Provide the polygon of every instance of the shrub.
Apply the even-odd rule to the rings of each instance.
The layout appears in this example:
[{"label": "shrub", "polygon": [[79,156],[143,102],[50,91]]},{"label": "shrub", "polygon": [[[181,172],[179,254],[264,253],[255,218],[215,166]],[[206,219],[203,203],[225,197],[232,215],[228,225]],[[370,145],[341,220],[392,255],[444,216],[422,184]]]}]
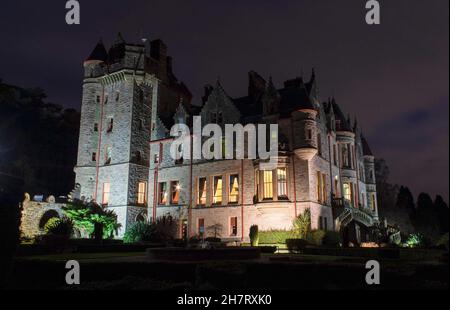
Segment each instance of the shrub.
[{"label": "shrub", "polygon": [[148,242],[166,242],[175,239],[177,232],[177,221],[169,216],[164,216],[159,218],[153,223],[140,222],[136,222],[131,225],[126,231],[123,239],[125,243]]},{"label": "shrub", "polygon": [[313,230],[307,234],[307,241],[311,244],[318,246],[321,246],[326,233],[325,232],[324,230]]},{"label": "shrub", "polygon": [[306,208],[303,213],[299,214],[293,223],[293,227],[294,233],[296,238],[302,239],[306,239],[308,234],[311,229],[311,213],[309,208]]},{"label": "shrub", "polygon": [[53,217],[49,219],[44,226],[44,232],[47,233],[49,232],[49,228],[51,227],[60,220],[58,217]]},{"label": "shrub", "polygon": [[424,244],[425,243],[423,235],[419,233],[415,233],[417,234],[410,234],[408,237],[408,238],[405,243],[405,246],[413,248],[416,247],[422,247]]},{"label": "shrub", "polygon": [[164,242],[172,240],[176,238],[177,237],[178,227],[178,221],[172,217],[170,216],[163,216],[158,218],[157,218],[155,222],[153,223],[154,227],[155,225],[154,234],[151,241],[162,241]]},{"label": "shrub", "polygon": [[72,234],[74,225],[72,220],[71,219],[67,217],[63,217],[63,218],[53,222],[53,224],[48,226],[47,229],[47,233],[50,234],[54,235],[70,237]]},{"label": "shrub", "polygon": [[152,225],[148,223],[139,221],[132,224],[126,231],[123,239],[124,243],[134,243],[141,242],[150,241],[154,233],[155,227]]},{"label": "shrub", "polygon": [[301,253],[305,249],[308,244],[308,243],[306,240],[302,239],[287,239],[286,242],[287,247],[290,253]]},{"label": "shrub", "polygon": [[270,230],[268,231],[259,231],[258,235],[259,237],[259,243],[257,244],[282,244],[286,243],[286,240],[294,237],[293,233],[292,231],[284,230]]},{"label": "shrub", "polygon": [[250,228],[249,236],[250,238],[251,246],[258,246],[259,241],[259,237],[258,226],[256,225],[252,225]]},{"label": "shrub", "polygon": [[449,251],[449,233],[445,233],[447,234],[442,235],[436,244],[436,246],[443,248],[447,251]]},{"label": "shrub", "polygon": [[340,233],[336,231],[325,231],[325,235],[323,239],[323,245],[336,247],[341,245],[342,243],[342,238]]}]

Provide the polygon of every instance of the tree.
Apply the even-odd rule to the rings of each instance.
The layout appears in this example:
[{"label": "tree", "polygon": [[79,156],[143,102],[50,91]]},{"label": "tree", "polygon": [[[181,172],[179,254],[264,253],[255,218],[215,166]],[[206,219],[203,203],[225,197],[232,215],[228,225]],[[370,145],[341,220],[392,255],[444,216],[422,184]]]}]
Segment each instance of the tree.
[{"label": "tree", "polygon": [[[103,230],[103,238],[112,238],[114,233],[120,228],[120,225],[117,221],[117,216],[114,212],[103,207],[94,202],[88,203],[87,204],[81,201],[77,200],[75,202],[69,203],[62,208],[66,215],[73,221],[76,228],[82,228],[90,235],[92,235],[100,230]],[[98,229],[100,224],[102,228]]]},{"label": "tree", "polygon": [[413,223],[416,231],[422,234],[427,238],[431,240],[435,240],[439,234],[439,224],[436,215],[433,202],[429,194],[425,193],[420,193],[417,200],[417,208],[415,214],[413,218]]},{"label": "tree", "polygon": [[440,195],[437,195],[434,202],[434,208],[438,222],[439,228],[439,232],[441,235],[449,232],[449,208],[448,206]]},{"label": "tree", "polygon": [[414,232],[414,228],[412,222],[412,218],[414,217],[415,211],[414,198],[408,187],[400,186],[397,196],[395,207],[393,209],[388,220],[389,223],[398,226],[398,227],[402,233],[408,235]]}]

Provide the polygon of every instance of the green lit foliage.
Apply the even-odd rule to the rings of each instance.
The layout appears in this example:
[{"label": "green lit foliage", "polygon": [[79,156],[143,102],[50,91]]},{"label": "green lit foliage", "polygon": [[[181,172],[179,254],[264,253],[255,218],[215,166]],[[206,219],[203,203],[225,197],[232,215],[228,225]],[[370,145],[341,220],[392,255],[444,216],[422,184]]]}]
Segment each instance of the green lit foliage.
[{"label": "green lit foliage", "polygon": [[126,231],[123,239],[124,243],[136,243],[150,241],[155,231],[155,226],[149,223],[143,222],[139,221],[141,222],[136,222],[131,225]]},{"label": "green lit foliage", "polygon": [[423,235],[419,233],[414,233],[416,234],[410,234],[408,238],[405,243],[405,246],[412,248],[424,246],[424,239]]},{"label": "green lit foliage", "polygon": [[150,223],[142,222],[137,222],[131,225],[126,231],[124,237],[124,243],[150,242],[164,242],[169,241],[175,239],[177,234],[178,228],[177,221],[170,216],[162,216],[164,217],[157,218],[155,222]]},{"label": "green lit foliage", "polygon": [[84,229],[91,236],[94,232],[95,227],[95,223],[100,223],[103,227],[103,238],[112,238],[114,233],[116,233],[120,225],[117,221],[117,215],[111,210],[109,210],[93,202],[87,204],[80,201],[74,201],[74,202],[67,204],[63,209],[65,213],[74,223],[75,227]]},{"label": "green lit foliage", "polygon": [[286,241],[286,239],[294,238],[294,234],[293,231],[285,230],[271,230],[267,231],[259,231],[258,236],[259,234],[259,244],[284,244]]},{"label": "green lit foliage", "polygon": [[308,242],[309,243],[317,246],[321,246],[323,242],[324,236],[325,238],[326,232],[323,230],[313,230],[309,232],[306,239]]},{"label": "green lit foliage", "polygon": [[53,217],[49,219],[44,226],[44,229],[45,233],[49,233],[49,229],[56,223],[60,220],[58,217]]},{"label": "green lit foliage", "polygon": [[294,236],[297,238],[302,239],[306,239],[311,229],[311,213],[309,208],[306,208],[303,213],[297,216],[293,223],[293,228]]},{"label": "green lit foliage", "polygon": [[258,226],[256,225],[252,225],[250,228],[249,237],[251,242],[251,246],[258,246],[259,242],[259,235]]},{"label": "green lit foliage", "polygon": [[73,222],[70,218],[66,217],[61,218],[63,219],[56,219],[56,221],[52,221],[48,226],[46,225],[47,229],[47,233],[50,234],[54,235],[70,237],[72,234],[74,226]]}]

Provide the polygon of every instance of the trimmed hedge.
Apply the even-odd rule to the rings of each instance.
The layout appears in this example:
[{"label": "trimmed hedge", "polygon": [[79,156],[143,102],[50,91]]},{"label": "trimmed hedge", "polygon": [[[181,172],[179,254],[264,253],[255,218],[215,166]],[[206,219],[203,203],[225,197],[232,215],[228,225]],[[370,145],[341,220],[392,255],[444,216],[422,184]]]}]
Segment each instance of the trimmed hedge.
[{"label": "trimmed hedge", "polygon": [[303,253],[306,248],[307,244],[308,246],[308,241],[307,241],[303,239],[287,239],[286,242],[287,247],[290,253]]},{"label": "trimmed hedge", "polygon": [[289,239],[293,238],[293,232],[288,230],[271,230],[267,231],[259,231],[259,244],[282,244],[286,243],[286,240]]}]

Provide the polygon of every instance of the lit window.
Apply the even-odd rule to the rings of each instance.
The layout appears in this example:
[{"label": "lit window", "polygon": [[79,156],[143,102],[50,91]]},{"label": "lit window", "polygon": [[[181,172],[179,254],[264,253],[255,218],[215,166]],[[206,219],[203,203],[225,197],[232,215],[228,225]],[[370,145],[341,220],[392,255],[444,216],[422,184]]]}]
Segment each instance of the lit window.
[{"label": "lit window", "polygon": [[159,155],[160,154],[156,153],[154,155],[154,161],[155,165],[157,163],[159,163]]},{"label": "lit window", "polygon": [[278,198],[281,199],[286,199],[287,197],[287,181],[286,168],[278,168],[277,170],[277,174],[278,192]]},{"label": "lit window", "polygon": [[232,203],[238,203],[239,195],[239,180],[238,175],[230,175],[229,197],[229,202]]},{"label": "lit window", "polygon": [[110,183],[104,183],[103,186],[102,205],[107,205],[109,203],[110,189]]},{"label": "lit window", "polygon": [[237,236],[237,217],[231,217],[230,220],[230,236]]},{"label": "lit window", "polygon": [[266,199],[273,199],[273,175],[272,171],[268,170],[264,170],[266,171],[263,171],[263,191],[264,189],[263,198]]},{"label": "lit window", "polygon": [[371,207],[374,212],[376,209],[376,198],[375,193],[371,193]]},{"label": "lit window", "polygon": [[352,201],[351,184],[346,182],[344,183],[343,184],[343,193],[344,199],[350,202],[351,201]]},{"label": "lit window", "polygon": [[165,205],[167,202],[167,187],[166,183],[162,182],[164,183],[159,183],[159,198],[158,203],[162,205]]},{"label": "lit window", "polygon": [[178,204],[179,202],[180,195],[180,191],[181,187],[180,186],[179,181],[174,181],[172,182],[171,183],[171,203],[174,204]]},{"label": "lit window", "polygon": [[138,185],[138,204],[144,204],[146,203],[146,199],[147,183],[145,182],[139,182]]},{"label": "lit window", "polygon": [[198,189],[198,204],[201,205],[205,205],[206,203],[206,188],[207,190],[206,183],[206,178],[199,178]]},{"label": "lit window", "polygon": [[327,202],[327,197],[328,199],[327,195],[326,182],[326,174],[322,174],[322,183],[321,181],[322,189],[322,202],[325,203]]},{"label": "lit window", "polygon": [[198,221],[198,235],[202,237],[204,236],[205,230],[205,222],[204,218],[199,218]]},{"label": "lit window", "polygon": [[215,176],[213,180],[214,180],[213,185],[214,186],[213,191],[213,204],[221,204],[222,202],[222,191],[223,187],[222,180],[222,176]]}]

